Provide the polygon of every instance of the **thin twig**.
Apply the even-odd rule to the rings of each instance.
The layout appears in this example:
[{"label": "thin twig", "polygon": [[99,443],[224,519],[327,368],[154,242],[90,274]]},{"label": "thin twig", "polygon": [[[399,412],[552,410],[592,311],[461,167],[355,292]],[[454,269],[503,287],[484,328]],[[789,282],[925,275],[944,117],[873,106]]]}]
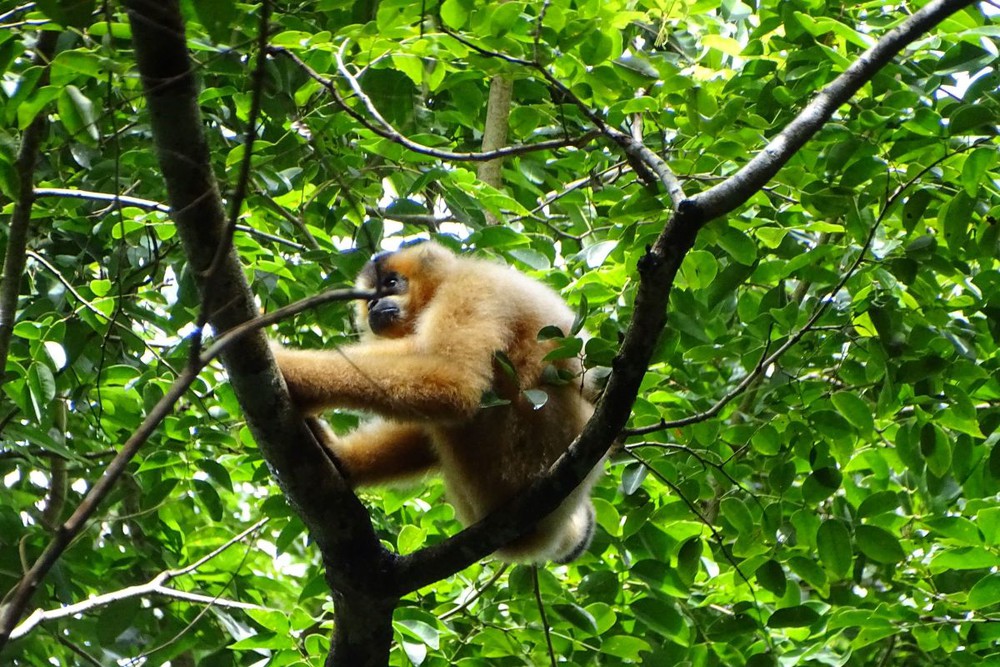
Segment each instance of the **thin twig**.
[{"label": "thin twig", "polygon": [[[267,56],[266,50],[268,45],[268,25],[271,9],[270,0],[261,0],[257,43],[257,59],[255,68],[251,76],[251,99],[243,145],[244,149],[231,205],[228,223],[216,250],[215,256],[209,267],[202,272],[202,276],[207,279],[215,275],[231,248],[241,208],[246,196],[250,175],[254,144],[257,134],[257,123],[260,113]],[[211,292],[206,292],[202,309],[206,321],[211,305],[207,296]]]},{"label": "thin twig", "polygon": [[483,593],[491,587],[506,572],[509,567],[508,563],[502,563],[495,573],[485,582],[480,586],[472,591],[462,602],[452,609],[438,617],[438,620],[442,622],[460,613],[465,610],[475,601],[481,597]]},{"label": "thin twig", "polygon": [[539,612],[549,655],[551,667],[556,667],[557,663],[551,638],[551,631],[547,617],[543,600],[541,595],[539,578],[537,565],[532,565],[531,568],[535,598]]}]

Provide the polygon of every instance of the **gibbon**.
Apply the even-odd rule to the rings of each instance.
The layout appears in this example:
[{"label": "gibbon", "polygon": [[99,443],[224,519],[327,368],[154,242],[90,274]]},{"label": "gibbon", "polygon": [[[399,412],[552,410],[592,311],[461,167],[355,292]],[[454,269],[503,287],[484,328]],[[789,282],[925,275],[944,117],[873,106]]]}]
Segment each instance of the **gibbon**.
[{"label": "gibbon", "polygon": [[[359,306],[360,342],[332,350],[291,350],[275,346],[276,358],[294,402],[308,417],[333,407],[370,412],[376,416],[345,437],[336,436],[318,420],[310,418],[310,426],[335,458],[342,473],[356,487],[407,481],[437,469],[460,520],[467,525],[485,516],[543,474],[580,433],[593,411],[592,392],[578,358],[544,360],[556,343],[538,340],[539,331],[552,324],[568,334],[575,317],[555,291],[505,266],[481,259],[458,256],[435,242],[427,242],[374,256],[359,273],[358,287],[381,295]],[[588,493],[600,471],[596,470],[552,513],[527,534],[494,554],[505,561],[566,563],[576,558],[588,547],[594,530],[594,511]],[[532,388],[548,395],[543,405],[535,393],[531,401],[522,393]]]}]

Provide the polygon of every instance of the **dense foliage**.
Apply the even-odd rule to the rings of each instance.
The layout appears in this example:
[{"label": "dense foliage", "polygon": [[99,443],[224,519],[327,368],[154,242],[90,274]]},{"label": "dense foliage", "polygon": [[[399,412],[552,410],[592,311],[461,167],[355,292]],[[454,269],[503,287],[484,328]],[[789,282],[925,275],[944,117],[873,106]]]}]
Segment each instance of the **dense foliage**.
[{"label": "dense foliage", "polygon": [[[561,661],[576,665],[1000,665],[1000,223],[998,31],[987,4],[954,14],[885,68],[743,208],[703,229],[672,290],[669,321],[633,412],[634,433],[611,458],[595,496],[599,528],[590,552],[570,566],[507,569],[491,559],[406,598],[395,613],[392,665],[527,665]],[[632,310],[637,264],[670,215],[670,202],[611,141],[592,135],[594,113],[664,157],[691,195],[743,166],[818,91],[919,3],[703,0],[696,2],[566,0],[490,3],[326,0],[276,3],[249,188],[234,242],[264,311],[350,281],[372,251],[430,235],[459,249],[497,258],[556,287],[583,314],[592,337],[581,350],[591,367],[610,367]],[[0,592],[10,588],[186,363],[200,305],[164,201],[124,10],[114,3],[0,2],[0,204],[7,219],[19,195],[19,138],[37,117],[45,126],[19,301],[0,406]],[[168,575],[157,588],[39,624],[5,648],[9,664],[321,665],[329,637],[329,594],[317,554],[263,463],[219,366],[208,369],[142,450],[92,523],[63,556],[32,603],[47,611]],[[203,88],[199,101],[224,197],[237,182],[253,91],[260,4],[196,0],[185,5],[189,43]],[[405,554],[460,530],[438,483],[362,495],[385,542]],[[508,140],[517,146],[566,139],[565,147],[518,153],[505,161],[499,189],[481,183],[474,163],[433,153],[479,151],[491,77],[514,81]],[[334,346],[353,336],[347,307],[327,306],[282,322],[271,335],[301,346]],[[32,55],[42,31],[61,31],[47,82]],[[303,64],[338,90],[354,113],[346,113]],[[349,429],[358,417],[334,413],[331,424]],[[412,145],[388,135],[374,109]]]}]

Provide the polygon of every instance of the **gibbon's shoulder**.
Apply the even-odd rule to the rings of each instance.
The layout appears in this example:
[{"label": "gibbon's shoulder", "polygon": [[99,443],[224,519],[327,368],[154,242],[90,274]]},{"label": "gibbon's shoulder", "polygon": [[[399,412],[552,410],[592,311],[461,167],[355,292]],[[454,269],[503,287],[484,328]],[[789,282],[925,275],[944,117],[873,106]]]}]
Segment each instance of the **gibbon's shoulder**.
[{"label": "gibbon's shoulder", "polygon": [[549,286],[497,260],[466,255],[456,255],[438,245],[439,250],[451,254],[452,260],[449,265],[450,275],[444,284],[451,290],[472,294],[480,299],[489,298],[502,305],[511,316],[518,315],[556,323],[568,318],[572,323],[573,314],[559,294]]}]

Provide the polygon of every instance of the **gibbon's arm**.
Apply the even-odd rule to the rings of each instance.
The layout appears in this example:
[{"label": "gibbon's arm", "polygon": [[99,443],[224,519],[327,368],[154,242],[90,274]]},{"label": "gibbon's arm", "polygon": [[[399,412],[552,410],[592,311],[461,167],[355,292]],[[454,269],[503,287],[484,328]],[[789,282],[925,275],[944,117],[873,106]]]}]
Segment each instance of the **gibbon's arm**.
[{"label": "gibbon's arm", "polygon": [[396,339],[360,343],[333,350],[291,350],[275,347],[273,351],[295,404],[307,415],[335,407],[362,410],[398,419],[422,420],[457,419],[467,418],[477,410],[483,393],[490,387],[492,376],[492,351],[450,351],[447,355],[416,349],[413,339]]},{"label": "gibbon's arm", "polygon": [[392,422],[377,420],[363,425],[346,436],[338,437],[316,417],[308,417],[307,423],[319,442],[333,453],[338,468],[352,486],[367,486],[406,482],[431,471],[438,464],[432,441],[426,431],[417,424]]}]

